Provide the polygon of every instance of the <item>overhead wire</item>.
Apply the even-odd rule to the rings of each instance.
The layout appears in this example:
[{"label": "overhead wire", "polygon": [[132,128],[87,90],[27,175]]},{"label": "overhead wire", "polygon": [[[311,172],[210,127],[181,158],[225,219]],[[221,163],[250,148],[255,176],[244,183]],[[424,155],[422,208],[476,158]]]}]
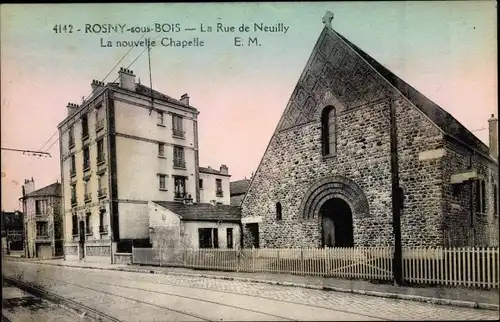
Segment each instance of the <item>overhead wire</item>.
[{"label": "overhead wire", "polygon": [[[125,58],[135,47],[131,47],[125,54],[112,68],[100,82],[104,82],[107,78],[115,69]],[[39,150],[42,151],[42,150],[47,143],[51,141],[53,137],[59,133],[58,129],[42,146]],[[83,103],[84,102],[94,94],[98,89],[98,87],[96,87],[87,97],[83,99]],[[45,149],[45,153],[46,152],[60,139],[58,137],[49,147]],[[140,41],[145,36],[147,32],[144,32],[139,40]],[[126,68],[128,68],[139,58],[137,58]],[[119,78],[117,77],[116,79],[111,82],[114,82]],[[138,56],[140,57],[144,52],[144,51]]]}]

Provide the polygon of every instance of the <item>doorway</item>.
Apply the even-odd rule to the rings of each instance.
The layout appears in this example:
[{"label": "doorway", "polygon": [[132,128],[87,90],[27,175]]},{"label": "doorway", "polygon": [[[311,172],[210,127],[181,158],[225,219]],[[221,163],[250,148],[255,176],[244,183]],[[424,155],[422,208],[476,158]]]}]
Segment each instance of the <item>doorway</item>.
[{"label": "doorway", "polygon": [[79,224],[79,260],[84,259],[85,255],[85,225],[84,221],[80,221]]},{"label": "doorway", "polygon": [[259,227],[257,223],[251,223],[253,224],[248,224],[248,228],[252,237],[253,243],[253,247],[255,248],[259,248]]},{"label": "doorway", "polygon": [[320,209],[320,213],[322,220],[322,246],[327,247],[354,247],[353,228],[353,223],[352,212],[348,204],[343,199],[337,198],[332,198],[323,204]]}]

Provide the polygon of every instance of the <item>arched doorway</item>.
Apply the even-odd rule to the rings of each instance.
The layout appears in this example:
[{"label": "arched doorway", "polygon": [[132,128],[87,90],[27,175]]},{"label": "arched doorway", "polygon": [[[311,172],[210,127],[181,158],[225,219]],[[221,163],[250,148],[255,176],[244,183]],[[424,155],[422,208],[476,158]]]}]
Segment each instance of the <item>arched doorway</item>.
[{"label": "arched doorway", "polygon": [[340,198],[332,198],[323,203],[320,209],[320,215],[322,219],[322,234],[323,246],[330,247],[354,247],[353,228],[353,218],[351,209],[347,202]]}]

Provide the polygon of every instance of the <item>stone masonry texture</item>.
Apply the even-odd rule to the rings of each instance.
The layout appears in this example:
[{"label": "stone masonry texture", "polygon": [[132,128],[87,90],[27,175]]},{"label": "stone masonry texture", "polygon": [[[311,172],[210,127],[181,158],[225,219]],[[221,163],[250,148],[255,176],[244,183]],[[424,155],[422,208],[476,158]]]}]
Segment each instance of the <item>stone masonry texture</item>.
[{"label": "stone masonry texture", "polygon": [[[460,227],[466,219],[470,197],[465,187],[460,198],[454,197],[462,207],[462,211],[451,211],[451,192],[450,175],[462,171],[467,171],[469,150],[460,154],[455,146],[435,124],[389,84],[364,60],[334,33],[324,29],[304,70],[264,155],[242,204],[242,218],[259,216],[263,219],[259,224],[259,246],[266,248],[321,247],[321,220],[317,210],[328,197],[342,196],[352,208],[354,246],[388,246],[393,244],[390,127],[390,106],[395,103],[400,186],[406,194],[401,221],[403,246],[439,246],[443,244],[443,229]],[[336,154],[327,158],[322,155],[321,134],[321,113],[326,106],[334,106],[336,113]],[[488,172],[487,191],[491,191],[493,177],[498,186],[498,165],[477,154],[474,163],[484,173]],[[445,156],[419,161],[420,152],[445,148]],[[252,247],[253,237],[248,227],[244,225],[243,247]],[[282,204],[282,220],[276,220],[276,202]],[[491,212],[493,201],[491,193],[488,212]],[[360,205],[367,201],[367,210]]]}]

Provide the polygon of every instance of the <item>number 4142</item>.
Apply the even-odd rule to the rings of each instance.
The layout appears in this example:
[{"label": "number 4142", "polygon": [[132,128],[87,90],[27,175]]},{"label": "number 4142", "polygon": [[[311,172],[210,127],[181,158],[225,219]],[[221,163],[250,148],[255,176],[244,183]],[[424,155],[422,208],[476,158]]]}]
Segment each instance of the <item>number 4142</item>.
[{"label": "number 4142", "polygon": [[73,25],[60,24],[56,24],[53,29],[55,32],[56,33],[73,33]]}]

